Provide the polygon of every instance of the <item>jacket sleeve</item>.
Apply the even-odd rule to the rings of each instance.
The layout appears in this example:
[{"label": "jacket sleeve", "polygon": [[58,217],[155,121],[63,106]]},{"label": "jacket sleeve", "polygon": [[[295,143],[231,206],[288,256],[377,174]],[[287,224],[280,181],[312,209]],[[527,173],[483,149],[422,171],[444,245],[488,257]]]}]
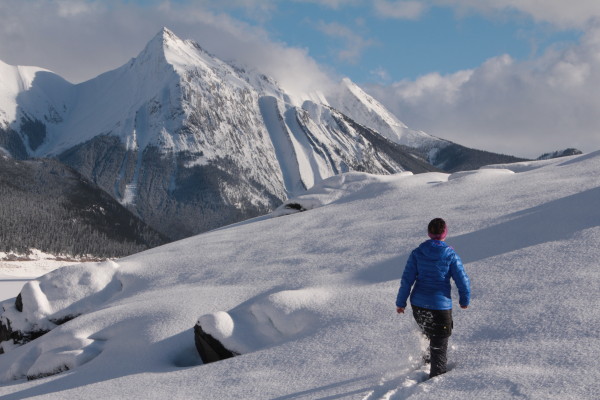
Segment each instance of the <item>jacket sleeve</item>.
[{"label": "jacket sleeve", "polygon": [[450,267],[451,276],[455,283],[458,289],[459,295],[459,304],[462,306],[468,306],[470,302],[470,280],[465,270],[460,257],[456,254],[454,254]]},{"label": "jacket sleeve", "polygon": [[408,258],[401,280],[400,285],[396,301],[396,306],[405,308],[407,305],[407,301],[410,294],[411,289],[416,279],[417,273],[416,257],[415,258],[414,250]]}]

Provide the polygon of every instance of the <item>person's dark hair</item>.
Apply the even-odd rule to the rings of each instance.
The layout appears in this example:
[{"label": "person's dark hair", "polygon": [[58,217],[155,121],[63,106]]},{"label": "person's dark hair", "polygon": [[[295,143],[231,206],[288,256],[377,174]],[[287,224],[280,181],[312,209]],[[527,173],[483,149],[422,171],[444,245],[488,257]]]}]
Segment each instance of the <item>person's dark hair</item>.
[{"label": "person's dark hair", "polygon": [[446,229],[446,222],[441,218],[436,218],[432,220],[431,220],[428,226],[428,233],[435,235],[442,235]]}]

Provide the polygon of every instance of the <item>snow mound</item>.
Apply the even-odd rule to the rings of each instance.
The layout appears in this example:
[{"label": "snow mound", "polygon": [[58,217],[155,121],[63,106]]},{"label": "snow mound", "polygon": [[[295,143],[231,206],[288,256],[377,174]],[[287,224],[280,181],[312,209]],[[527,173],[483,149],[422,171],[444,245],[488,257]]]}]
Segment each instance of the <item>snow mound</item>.
[{"label": "snow mound", "polygon": [[222,310],[218,312],[204,315],[199,318],[198,322],[202,327],[204,331],[218,340],[222,342],[227,341],[232,336],[234,329],[234,322],[230,315]]},{"label": "snow mound", "polygon": [[121,290],[121,282],[114,277],[118,266],[115,262],[109,260],[101,263],[89,263],[66,266],[55,270],[37,279],[27,282],[23,287],[16,301],[10,300],[2,303],[3,312],[0,316],[0,321],[13,330],[22,332],[43,331],[48,331],[70,319],[82,314],[103,303]]},{"label": "snow mound", "polygon": [[271,215],[276,217],[313,209],[338,202],[342,202],[346,200],[356,199],[364,196],[368,197],[372,196],[374,187],[406,177],[413,176],[412,172],[407,171],[387,176],[369,174],[360,172],[350,172],[330,177],[318,183],[302,195],[289,199],[276,209]]},{"label": "snow mound", "polygon": [[471,171],[462,171],[453,173],[449,175],[448,180],[449,181],[457,179],[468,179],[481,180],[483,181],[500,176],[511,175],[515,173],[515,172],[509,169],[503,168],[496,168],[492,169],[483,169]]},{"label": "snow mound", "polygon": [[10,368],[4,372],[0,379],[5,380],[25,379],[30,380],[41,378],[73,369],[90,361],[96,357],[102,352],[103,342],[87,338],[76,337],[68,333],[55,338],[51,341],[34,343],[32,347],[15,359]]},{"label": "snow mound", "polygon": [[259,298],[249,304],[243,304],[229,313],[221,311],[201,316],[197,321],[203,330],[221,343],[229,350],[239,354],[243,354],[259,350],[266,347],[280,344],[286,341],[315,331],[320,317],[333,296],[332,290],[324,288],[308,288],[295,290],[286,290],[270,294]]}]

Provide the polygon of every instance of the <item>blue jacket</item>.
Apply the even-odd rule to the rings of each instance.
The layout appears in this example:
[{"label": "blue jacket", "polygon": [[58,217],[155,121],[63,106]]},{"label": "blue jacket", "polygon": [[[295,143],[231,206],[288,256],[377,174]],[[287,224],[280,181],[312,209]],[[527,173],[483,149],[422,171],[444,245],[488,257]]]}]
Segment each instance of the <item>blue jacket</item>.
[{"label": "blue jacket", "polygon": [[459,292],[459,304],[464,307],[470,304],[470,281],[465,271],[461,260],[452,247],[448,246],[445,242],[436,240],[427,240],[412,252],[407,261],[402,277],[396,303],[396,307],[406,307],[409,294],[411,294],[410,300],[413,305],[424,308],[436,310],[445,310],[452,309],[450,277],[454,280]]}]

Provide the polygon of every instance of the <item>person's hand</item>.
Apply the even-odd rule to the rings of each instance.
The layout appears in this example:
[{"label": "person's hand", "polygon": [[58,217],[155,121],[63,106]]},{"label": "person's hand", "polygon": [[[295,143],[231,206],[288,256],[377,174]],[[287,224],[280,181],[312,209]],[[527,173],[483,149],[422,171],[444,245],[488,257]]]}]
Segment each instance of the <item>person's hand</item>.
[{"label": "person's hand", "polygon": [[466,305],[462,306],[464,305],[459,306],[463,309],[467,309],[468,307],[468,305]]},{"label": "person's hand", "polygon": [[402,314],[405,312],[405,308],[403,307],[397,307],[397,313]]}]

